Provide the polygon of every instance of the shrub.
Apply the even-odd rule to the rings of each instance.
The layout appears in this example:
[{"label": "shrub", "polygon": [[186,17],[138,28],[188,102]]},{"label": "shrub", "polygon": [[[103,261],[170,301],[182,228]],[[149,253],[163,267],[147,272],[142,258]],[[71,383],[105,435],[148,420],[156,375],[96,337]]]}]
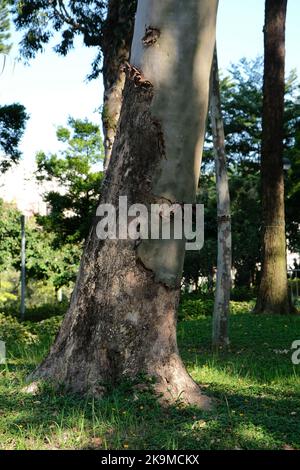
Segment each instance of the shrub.
[{"label": "shrub", "polygon": [[253,300],[256,296],[256,294],[255,289],[251,288],[250,289],[246,287],[234,287],[231,291],[231,295],[230,297],[232,301],[239,301],[237,302],[245,301],[249,301]]},{"label": "shrub", "polygon": [[43,320],[39,322],[27,322],[26,325],[27,329],[33,334],[37,336],[39,340],[43,340],[44,337],[49,337],[47,338],[54,337],[56,335],[59,329],[61,324],[62,318],[61,316],[55,316],[57,317],[53,317]]},{"label": "shrub", "polygon": [[8,302],[10,301],[11,302],[16,300],[17,298],[17,296],[9,292],[0,292],[0,304],[3,305]]},{"label": "shrub", "polygon": [[[68,307],[68,301],[64,301],[62,302],[46,303],[39,306],[35,306],[26,308],[25,317],[25,321],[39,322],[46,319],[59,316],[63,316],[66,312]],[[19,317],[20,306],[19,303],[14,302],[9,304],[2,308],[3,313],[10,316]]]},{"label": "shrub", "polygon": [[11,316],[7,316],[0,312],[0,340],[4,341],[10,346],[14,345],[14,344],[18,343],[23,345],[34,344],[38,342],[38,337],[33,333],[29,331],[25,324],[19,322],[16,318]]},{"label": "shrub", "polygon": [[[209,316],[213,314],[214,304],[214,300],[202,300],[182,299],[179,309],[178,316],[178,320],[196,320],[204,316]],[[254,303],[252,302],[242,302],[230,301],[230,311],[232,315],[243,313],[247,313],[253,309]]]},{"label": "shrub", "polygon": [[247,313],[251,312],[253,310],[255,302],[253,301],[231,301],[230,304],[230,313],[234,315],[236,314]]},{"label": "shrub", "polygon": [[9,347],[18,345],[20,346],[36,344],[42,342],[46,339],[53,339],[58,331],[63,317],[54,317],[38,322],[28,322],[20,323],[17,318],[0,313],[0,340],[5,341]]}]

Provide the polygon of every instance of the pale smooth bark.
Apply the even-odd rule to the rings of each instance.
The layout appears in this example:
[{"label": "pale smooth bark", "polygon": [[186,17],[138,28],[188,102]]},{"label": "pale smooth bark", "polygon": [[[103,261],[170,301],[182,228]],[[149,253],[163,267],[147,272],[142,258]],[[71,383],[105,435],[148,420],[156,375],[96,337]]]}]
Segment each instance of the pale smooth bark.
[{"label": "pale smooth bark", "polygon": [[[156,241],[108,240],[100,241],[96,235],[97,218],[86,243],[79,274],[69,310],[49,355],[31,378],[47,378],[64,384],[74,391],[101,394],[107,382],[115,383],[126,377],[136,380],[143,374],[155,378],[153,389],[167,400],[174,401],[178,399],[206,408],[210,407],[210,400],[202,394],[198,386],[187,373],[178,353],[176,334],[176,314],[180,292],[180,281],[184,256],[184,240]],[[101,202],[117,206],[119,196],[128,196],[128,204],[138,203],[147,204],[164,201],[194,203],[200,167],[208,105],[209,81],[215,38],[217,0],[191,0],[187,1],[169,0],[139,0],[131,63],[127,67],[123,103],[118,129],[111,160],[102,189]]]},{"label": "pale smooth bark", "polygon": [[230,208],[230,196],[228,178],[226,166],[225,138],[221,104],[217,49],[215,48],[211,78],[211,87],[210,110],[214,148],[215,160],[217,201],[218,231],[218,249],[217,276],[213,318],[213,347],[221,348],[229,346],[228,328],[230,303],[231,277],[232,257],[231,217]]}]

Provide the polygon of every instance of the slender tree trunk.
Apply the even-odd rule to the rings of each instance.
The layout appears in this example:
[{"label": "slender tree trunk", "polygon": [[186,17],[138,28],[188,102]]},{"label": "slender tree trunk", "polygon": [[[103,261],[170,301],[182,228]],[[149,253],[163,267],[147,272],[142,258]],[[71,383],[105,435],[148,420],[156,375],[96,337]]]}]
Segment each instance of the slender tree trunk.
[{"label": "slender tree trunk", "polygon": [[105,157],[104,162],[104,169],[107,170],[111,155],[122,104],[122,97],[125,80],[124,65],[129,59],[134,27],[134,22],[137,0],[109,0],[108,5],[108,13],[103,32],[102,46],[103,58],[103,71],[104,93],[102,117],[104,138]]},{"label": "slender tree trunk", "polygon": [[212,129],[214,145],[216,177],[217,201],[218,223],[218,250],[217,277],[213,318],[213,347],[219,348],[228,346],[229,342],[228,332],[228,328],[230,301],[231,277],[232,249],[231,230],[230,199],[229,186],[226,165],[225,142],[224,126],[223,122],[221,104],[219,76],[218,66],[217,49],[215,48],[211,79],[211,91],[210,106]]},{"label": "slender tree trunk", "polygon": [[263,116],[262,157],[261,165],[262,183],[262,205],[263,227],[262,254],[262,274],[258,297],[255,309],[257,313],[289,314],[290,310],[288,297],[286,246],[285,217],[283,158],[283,134],[285,79],[285,32],[287,0],[266,0],[265,23],[264,33],[265,37],[264,91]]},{"label": "slender tree trunk", "polygon": [[[201,394],[199,388],[188,374],[179,356],[176,337],[176,313],[180,292],[180,285],[185,249],[185,240],[111,240],[101,241],[96,237],[97,219],[95,220],[84,251],[79,274],[69,310],[49,355],[31,378],[47,378],[63,383],[70,389],[81,392],[101,393],[106,382],[114,383],[125,377],[137,379],[141,373],[155,378],[154,389],[168,400],[180,399],[204,407],[210,406],[210,400]],[[209,81],[215,38],[217,0],[189,0],[189,9],[185,1],[171,0],[139,0],[131,60],[126,70],[127,75],[122,109],[111,161],[105,179],[101,201],[118,206],[118,196],[128,196],[128,204],[166,201],[187,203],[195,201],[206,123],[209,89]]]}]

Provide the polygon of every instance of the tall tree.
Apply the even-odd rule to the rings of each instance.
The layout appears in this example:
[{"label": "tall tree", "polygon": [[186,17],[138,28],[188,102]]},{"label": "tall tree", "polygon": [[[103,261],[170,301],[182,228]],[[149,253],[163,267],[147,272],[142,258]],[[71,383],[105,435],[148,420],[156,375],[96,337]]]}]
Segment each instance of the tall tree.
[{"label": "tall tree", "polygon": [[15,104],[0,106],[0,150],[4,151],[0,158],[0,173],[6,172],[12,165],[20,160],[21,154],[19,147],[19,144],[24,132],[26,123],[29,117],[23,105],[16,103]]},{"label": "tall tree", "polygon": [[1,0],[0,3],[0,54],[7,54],[10,50],[11,46],[12,45],[8,43],[10,36],[9,28],[10,29],[9,13],[8,6],[8,1],[6,0]]},{"label": "tall tree", "polygon": [[[20,158],[21,154],[18,146],[23,134],[28,117],[25,108],[21,104],[15,103],[10,105],[0,106],[0,150],[4,154],[0,156],[0,173],[5,172],[13,163],[17,163]],[[10,35],[10,28],[9,11],[8,7],[10,3],[8,0],[0,0],[0,53],[4,58],[3,68],[5,65],[5,56],[9,53],[11,46],[8,42]]]},{"label": "tall tree", "polygon": [[47,155],[43,152],[39,152],[36,156],[37,170],[36,175],[38,182],[51,181],[54,187],[43,195],[51,210],[47,216],[38,216],[39,223],[48,231],[56,234],[57,246],[69,242],[81,242],[86,238],[97,207],[101,185],[103,178],[103,173],[99,171],[100,163],[103,159],[103,145],[99,127],[86,119],[76,119],[69,117],[67,127],[59,126],[57,130],[57,138],[63,147],[58,154],[51,154]]},{"label": "tall tree", "polygon": [[[132,240],[98,240],[97,235],[97,218],[86,244],[76,285],[69,309],[51,352],[32,377],[47,378],[64,383],[72,390],[102,392],[104,384],[128,377],[138,380],[141,374],[155,378],[154,389],[166,398],[173,400],[179,399],[206,407],[210,406],[210,400],[202,395],[198,387],[188,374],[179,356],[176,337],[176,312],[179,300],[182,269],[185,250],[185,240],[140,240],[138,244]],[[175,202],[194,203],[198,183],[208,104],[209,82],[215,38],[217,0],[189,0],[189,7],[177,0],[139,0],[131,60],[127,73],[123,106],[111,162],[103,185],[101,203],[111,203],[117,208],[119,196],[127,196],[129,205],[134,203]]]},{"label": "tall tree", "polygon": [[61,32],[61,38],[55,49],[58,54],[66,55],[74,46],[75,37],[79,35],[83,37],[84,43],[87,47],[95,47],[97,52],[89,78],[96,78],[102,71],[104,86],[104,93],[102,117],[103,123],[105,151],[105,158],[104,167],[108,167],[120,113],[125,77],[123,66],[128,61],[132,39],[134,22],[134,17],[136,10],[136,0],[79,0],[75,2],[71,0],[57,0],[53,1],[45,0],[34,1],[30,0],[14,0],[14,19],[17,29],[25,32],[21,44],[21,54],[27,59],[33,58],[37,52],[42,51],[44,47],[57,32]]},{"label": "tall tree", "polygon": [[217,48],[215,48],[211,77],[210,109],[215,159],[217,202],[218,236],[218,248],[217,277],[213,318],[213,346],[217,348],[228,346],[229,342],[228,331],[228,326],[230,302],[232,254],[230,200],[229,186],[226,165],[225,140],[224,128],[221,103]]},{"label": "tall tree", "polygon": [[267,313],[288,314],[290,310],[288,294],[286,250],[285,209],[283,159],[284,115],[285,71],[285,32],[287,5],[287,0],[266,0],[264,34],[265,48],[263,100],[262,149],[261,165],[262,187],[262,207],[263,227],[262,250],[262,273],[258,297],[255,309],[256,313]]}]

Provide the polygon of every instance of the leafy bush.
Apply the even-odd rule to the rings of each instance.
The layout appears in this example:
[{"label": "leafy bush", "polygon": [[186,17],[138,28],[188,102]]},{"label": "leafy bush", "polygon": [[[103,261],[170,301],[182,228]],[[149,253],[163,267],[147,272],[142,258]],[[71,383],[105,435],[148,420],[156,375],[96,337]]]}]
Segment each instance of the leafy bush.
[{"label": "leafy bush", "polygon": [[57,333],[59,329],[61,324],[62,318],[61,316],[54,316],[52,317],[39,322],[27,322],[26,324],[26,328],[33,334],[37,336],[39,340],[43,340],[44,337],[54,337]]},{"label": "leafy bush", "polygon": [[18,346],[37,344],[41,342],[46,338],[48,339],[54,338],[58,331],[63,317],[54,317],[38,322],[27,322],[21,323],[14,317],[5,315],[0,312],[0,340],[5,341],[9,347],[20,345]]},{"label": "leafy bush", "polygon": [[[68,301],[62,301],[64,302],[47,303],[37,306],[30,307],[26,308],[25,319],[26,321],[39,322],[46,319],[59,316],[63,316],[66,312],[68,307]],[[2,312],[6,315],[17,317],[19,317],[20,306],[18,302],[13,302],[8,304],[2,308]]]},{"label": "leafy bush", "polygon": [[38,337],[31,332],[26,326],[25,324],[19,322],[16,318],[11,316],[7,316],[0,312],[0,340],[5,341],[8,345],[12,345],[16,343],[21,343],[19,344],[26,345],[33,344],[38,342]]},{"label": "leafy bush", "polygon": [[[179,309],[178,318],[180,320],[195,320],[199,319],[204,316],[209,316],[213,314],[214,304],[214,300],[202,300],[182,299]],[[247,313],[252,310],[253,306],[253,302],[249,302],[241,301],[242,302],[230,301],[230,308],[231,314],[235,315],[242,313]]]},{"label": "leafy bush", "polygon": [[232,301],[239,301],[237,302],[244,301],[249,301],[253,300],[256,296],[256,292],[253,288],[249,289],[248,287],[234,287],[231,291],[231,297],[230,297]]},{"label": "leafy bush", "polygon": [[0,292],[0,304],[3,305],[8,302],[10,301],[11,302],[16,301],[17,297],[17,296],[9,292]]},{"label": "leafy bush", "polygon": [[230,304],[230,310],[231,314],[236,315],[236,314],[247,313],[251,312],[253,310],[255,302],[253,300],[251,301],[231,301]]},{"label": "leafy bush", "polygon": [[200,317],[212,315],[213,310],[214,302],[213,300],[194,300],[183,300],[181,303],[178,314],[178,320],[184,320],[199,319]]}]

